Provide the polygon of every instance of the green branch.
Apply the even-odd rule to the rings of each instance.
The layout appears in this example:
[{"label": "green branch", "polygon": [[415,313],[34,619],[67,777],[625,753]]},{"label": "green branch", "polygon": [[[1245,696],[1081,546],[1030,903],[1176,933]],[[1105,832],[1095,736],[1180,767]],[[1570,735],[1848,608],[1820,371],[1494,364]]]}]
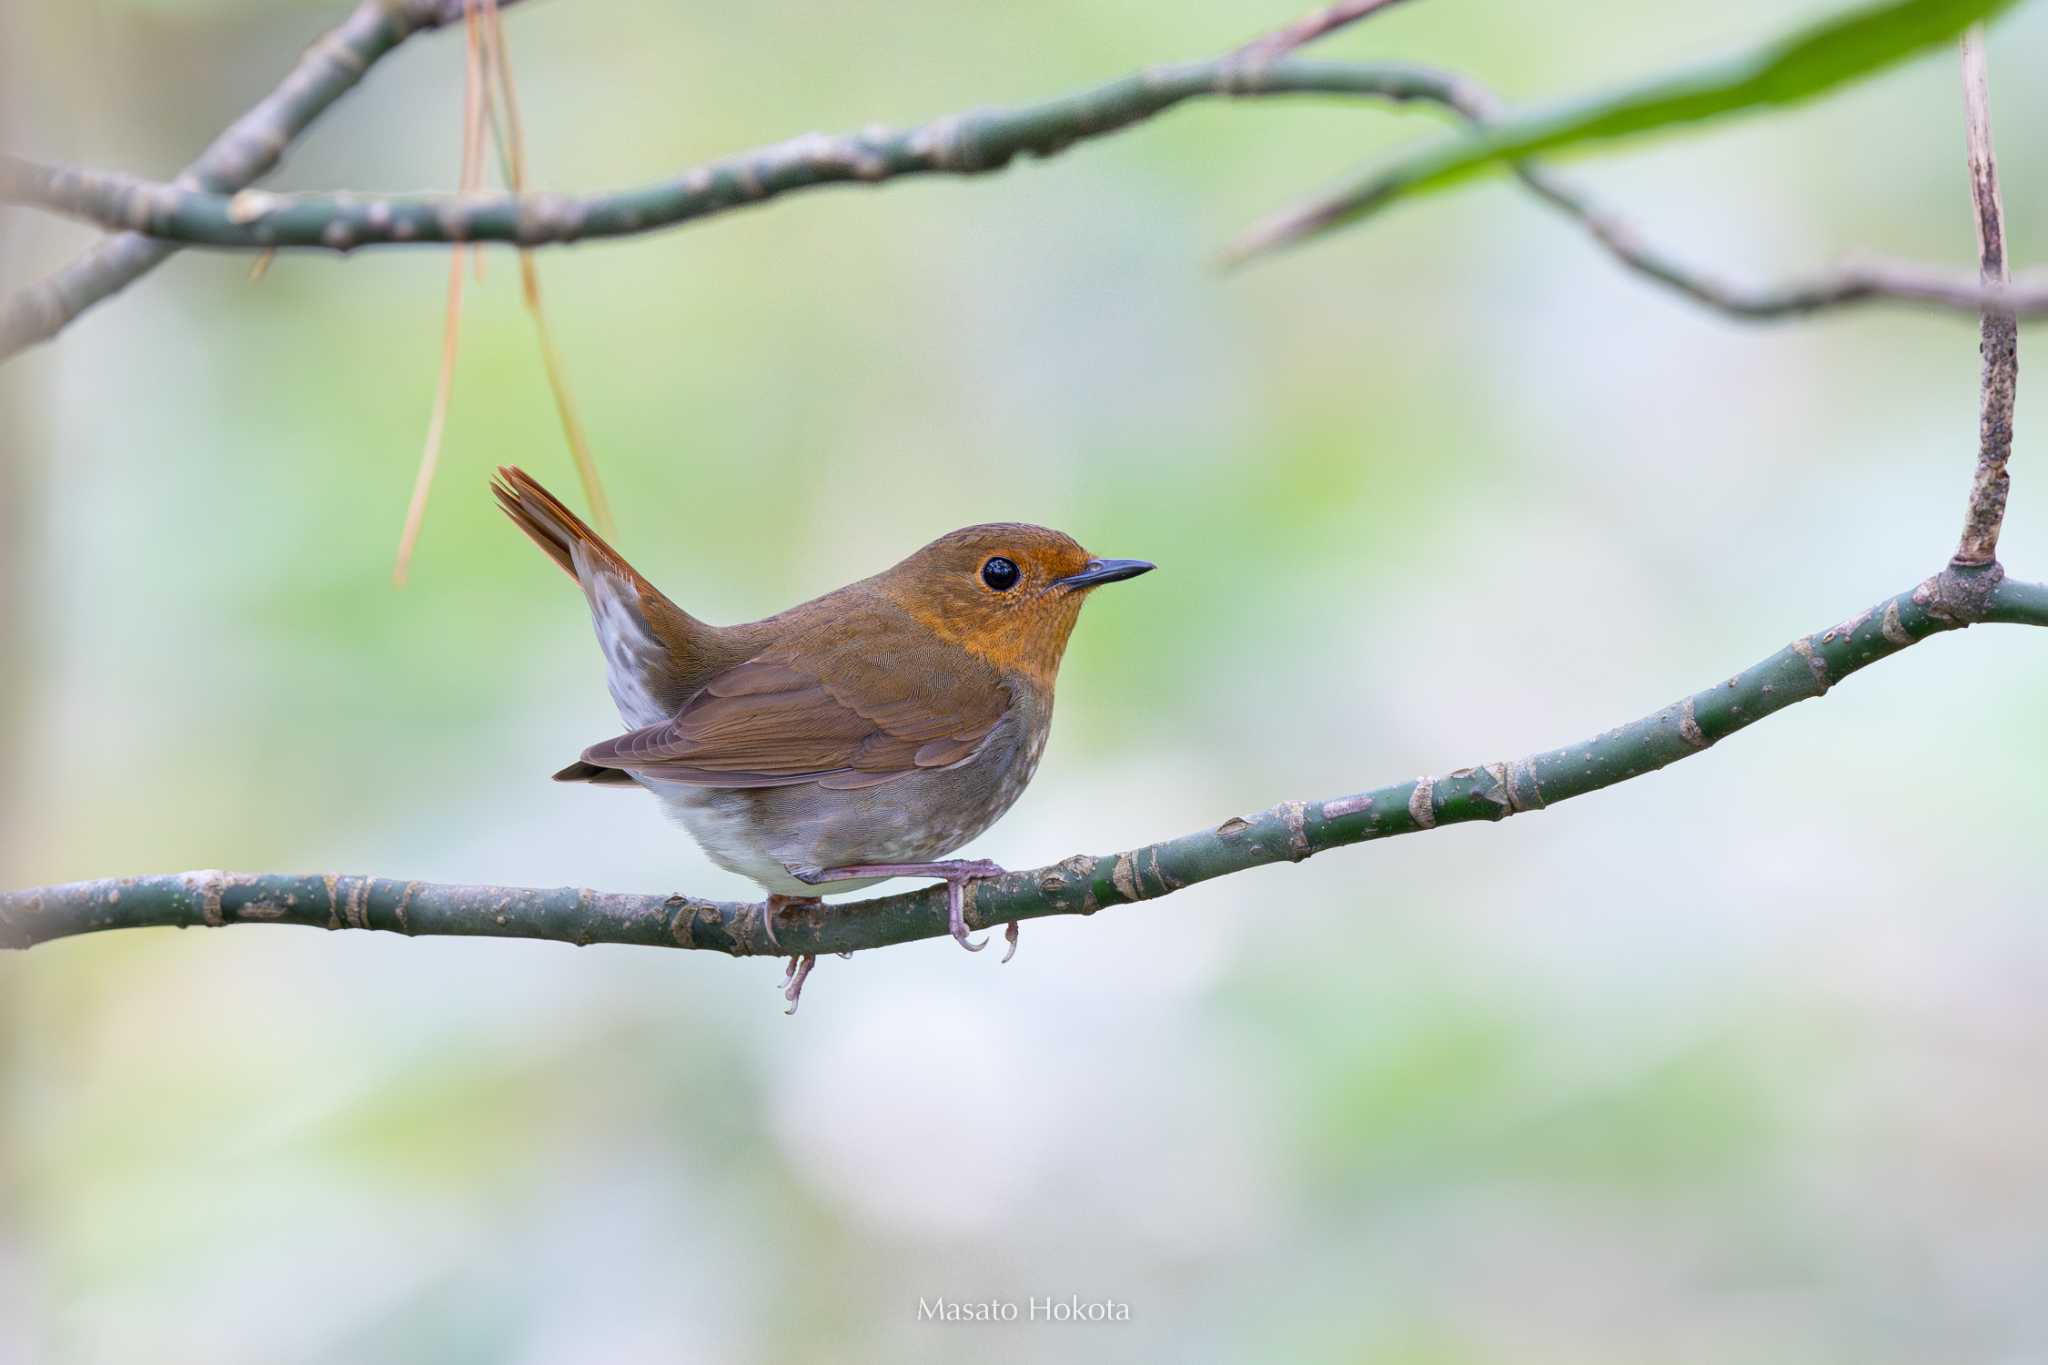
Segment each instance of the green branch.
[{"label": "green branch", "polygon": [[[1298,862],[1328,849],[1475,820],[1499,820],[1637,778],[1688,757],[1798,701],[1822,695],[1839,680],[1928,636],[1984,620],[2048,627],[2048,585],[2007,581],[1996,568],[1951,569],[1815,635],[1801,637],[1751,668],[1646,716],[1574,745],[1319,802],[1292,802],[1124,853],[1076,856],[1050,866],[969,884],[967,919],[976,929],[1050,915],[1090,914],[1105,907],[1161,897],[1193,884],[1280,861]],[[870,949],[947,934],[944,892],[937,887],[877,899],[786,910],[777,922],[778,950],[764,935],[761,904],[596,892],[434,884],[364,877],[199,873],[102,880],[0,893],[0,947],[24,948],[62,937],[120,928],[275,923],[420,934],[522,938],[718,950],[737,955],[813,954]]]},{"label": "green branch", "polygon": [[1020,155],[1051,156],[1077,142],[1122,130],[1193,98],[1313,94],[1368,96],[1397,100],[1442,98],[1448,78],[1423,68],[1293,60],[1267,65],[1229,57],[1151,68],[1098,87],[1035,104],[967,112],[906,129],[877,128],[835,136],[812,132],[636,188],[596,195],[278,195],[252,191],[233,196],[112,173],[0,158],[0,201],[34,205],[188,245],[235,249],[318,248],[344,251],[367,246],[485,241],[532,247],[650,232],[806,189],[929,174],[975,175],[999,171]]},{"label": "green branch", "polygon": [[[1481,128],[1503,115],[1498,101],[1468,78],[1419,66],[1289,60],[1269,63],[1236,53],[1209,61],[1151,68],[1087,91],[1035,104],[954,114],[914,128],[831,135],[812,133],[726,158],[646,186],[598,195],[292,195],[210,192],[114,173],[0,157],[0,202],[28,204],[122,229],[136,242],[250,250],[297,248],[348,251],[360,247],[498,240],[531,247],[658,231],[807,189],[933,174],[980,175],[1001,170],[1022,155],[1049,157],[1076,143],[1121,131],[1191,99],[1318,95],[1422,102],[1457,112]],[[1784,318],[1879,298],[1975,312],[1994,305],[2017,317],[2048,316],[2048,280],[1985,283],[1973,276],[1901,262],[1867,261],[1780,286],[1741,288],[1686,265],[1648,245],[1637,231],[1533,163],[1522,163],[1518,175],[1541,200],[1574,221],[1629,269],[1731,316],[1752,320]]]},{"label": "green branch", "polygon": [[[463,0],[360,0],[344,21],[308,47],[282,81],[214,140],[178,177],[178,186],[217,194],[238,192],[275,167],[287,146],[332,104],[361,80],[371,65],[411,35],[463,20]],[[178,250],[178,243],[124,230],[90,249],[57,273],[12,297],[0,313],[0,360],[51,337],[86,310],[140,278]],[[502,7],[518,0],[498,0]]]}]

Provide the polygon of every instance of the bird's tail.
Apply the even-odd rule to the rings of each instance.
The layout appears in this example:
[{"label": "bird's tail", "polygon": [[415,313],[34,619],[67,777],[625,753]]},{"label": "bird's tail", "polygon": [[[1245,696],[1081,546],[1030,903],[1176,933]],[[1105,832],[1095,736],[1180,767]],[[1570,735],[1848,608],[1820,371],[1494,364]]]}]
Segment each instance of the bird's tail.
[{"label": "bird's tail", "polygon": [[[692,692],[693,664],[711,630],[685,613],[649,583],[599,535],[528,474],[516,467],[500,467],[491,488],[500,506],[514,523],[582,586],[606,660],[608,684],[623,719],[635,729],[666,720]],[[565,781],[579,776],[565,769]]]},{"label": "bird's tail", "polygon": [[490,487],[502,510],[531,539],[572,577],[581,580],[574,551],[581,546],[588,562],[608,568],[626,578],[638,581],[640,576],[606,541],[535,479],[517,466],[500,466]]}]

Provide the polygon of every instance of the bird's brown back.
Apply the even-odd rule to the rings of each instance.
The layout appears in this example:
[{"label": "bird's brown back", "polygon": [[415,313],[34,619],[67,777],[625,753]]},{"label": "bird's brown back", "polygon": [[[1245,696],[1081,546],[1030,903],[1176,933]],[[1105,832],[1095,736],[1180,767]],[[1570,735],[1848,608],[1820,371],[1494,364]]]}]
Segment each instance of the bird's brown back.
[{"label": "bird's brown back", "polygon": [[[584,586],[614,674],[613,692],[629,710],[617,673],[626,669],[646,685],[645,724],[590,748],[561,777],[602,782],[627,771],[706,787],[763,787],[815,782],[824,787],[865,787],[956,763],[971,755],[1015,702],[1028,695],[1035,727],[1049,720],[1056,668],[1079,609],[1081,594],[1057,590],[1055,582],[1089,563],[1085,550],[1060,533],[1022,524],[990,524],[950,533],[884,571],[759,621],[721,628],[699,621],[671,602],[577,517],[522,470],[507,468],[493,489],[508,516]],[[1015,558],[1026,580],[1014,597],[987,588],[978,572],[992,554]]]}]

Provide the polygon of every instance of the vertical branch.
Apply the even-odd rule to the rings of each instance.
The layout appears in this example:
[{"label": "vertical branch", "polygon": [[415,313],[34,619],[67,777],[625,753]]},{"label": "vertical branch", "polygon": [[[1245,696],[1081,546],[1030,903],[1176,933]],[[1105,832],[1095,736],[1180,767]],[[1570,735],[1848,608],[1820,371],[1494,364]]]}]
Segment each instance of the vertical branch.
[{"label": "vertical branch", "polygon": [[[2007,464],[2012,442],[2018,365],[2016,320],[2010,309],[1987,307],[1982,314],[1980,350],[1982,357],[1980,446],[1965,525],[1953,562],[1960,566],[1993,564],[2009,489]],[[2009,280],[2002,211],[1990,117],[1983,31],[1981,25],[1966,32],[1961,49],[1970,182],[1979,249],[1981,280],[1988,285],[2002,285]]]}]

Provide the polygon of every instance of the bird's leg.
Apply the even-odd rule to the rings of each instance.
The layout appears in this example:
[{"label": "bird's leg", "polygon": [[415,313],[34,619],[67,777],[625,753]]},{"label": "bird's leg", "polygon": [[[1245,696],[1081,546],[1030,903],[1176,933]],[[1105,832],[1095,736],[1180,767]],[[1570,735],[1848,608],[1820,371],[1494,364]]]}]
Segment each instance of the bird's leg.
[{"label": "bird's leg", "polygon": [[792,876],[811,885],[861,877],[933,877],[945,879],[947,887],[950,934],[968,951],[981,951],[987,941],[975,942],[969,939],[964,917],[964,885],[967,881],[1003,875],[1005,870],[990,860],[949,860],[920,863],[880,863],[856,865],[820,870],[791,868]]},{"label": "bird's leg", "polygon": [[780,946],[774,927],[775,917],[786,910],[820,905],[822,901],[817,897],[794,897],[770,892],[762,908],[762,922],[766,937],[770,945],[779,952]]},{"label": "bird's leg", "polygon": [[815,955],[807,954],[799,956],[792,955],[786,970],[784,995],[789,1004],[786,1015],[794,1015],[799,1007],[801,994],[808,976],[815,966]]}]

